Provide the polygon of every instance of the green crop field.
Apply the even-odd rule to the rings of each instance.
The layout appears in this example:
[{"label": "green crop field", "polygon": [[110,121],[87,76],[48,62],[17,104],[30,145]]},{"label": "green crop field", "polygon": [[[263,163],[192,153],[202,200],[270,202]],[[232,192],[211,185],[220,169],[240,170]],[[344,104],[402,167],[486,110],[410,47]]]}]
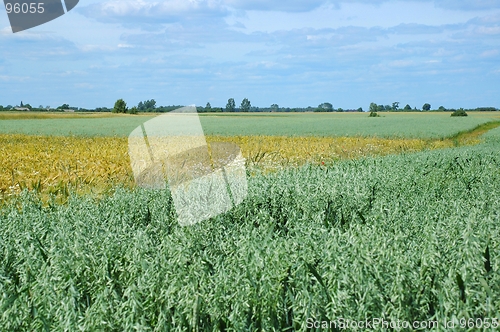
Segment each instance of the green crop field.
[{"label": "green crop field", "polygon": [[[428,324],[400,330],[445,330],[444,322],[454,320],[456,330],[478,330],[467,325],[471,322],[500,322],[500,135],[498,126],[483,135],[480,144],[467,146],[344,160],[323,164],[288,167],[272,172],[254,171],[248,178],[248,195],[241,204],[227,212],[189,227],[178,225],[171,191],[116,187],[102,197],[69,193],[64,205],[55,199],[43,200],[33,190],[12,196],[0,208],[0,331],[278,331],[335,330],[330,323],[336,320],[402,322]],[[205,115],[200,118],[207,134],[230,135],[364,136],[436,138],[452,136],[498,118],[496,113],[475,113],[466,118],[451,118],[448,113],[391,114],[371,119],[365,114],[321,114]],[[149,116],[112,116],[94,118],[0,119],[0,133],[102,136],[113,134],[123,137]],[[373,330],[391,330],[380,325]]]},{"label": "green crop field", "polygon": [[458,132],[472,128],[478,125],[495,119],[500,120],[500,115],[496,111],[488,114],[473,114],[466,118],[457,119],[450,118],[449,113],[384,113],[380,118],[369,118],[366,113],[320,113],[265,115],[235,116],[230,117],[213,115],[202,116],[202,124],[207,134],[224,135],[271,135],[318,136],[359,136],[368,137],[372,136],[394,138],[438,138],[450,136]]},{"label": "green crop field", "polygon": [[[486,122],[500,119],[498,112],[471,113],[467,118],[451,118],[449,112],[437,113],[385,113],[379,118],[369,118],[366,113],[283,113],[251,114],[201,114],[200,119],[206,135],[260,135],[283,136],[366,136],[410,138],[437,138],[449,136],[461,131],[469,129]],[[137,126],[154,117],[150,115],[98,115],[85,114],[65,115],[55,114],[51,117],[46,115],[35,116],[30,114],[15,115],[6,113],[0,115],[0,133],[12,133],[50,135],[116,136],[128,136]]]}]

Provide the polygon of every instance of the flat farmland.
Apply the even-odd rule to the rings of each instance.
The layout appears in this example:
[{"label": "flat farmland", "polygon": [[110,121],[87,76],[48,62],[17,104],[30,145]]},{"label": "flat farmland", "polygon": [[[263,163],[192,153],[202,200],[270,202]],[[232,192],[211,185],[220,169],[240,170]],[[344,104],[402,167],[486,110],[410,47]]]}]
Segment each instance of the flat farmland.
[{"label": "flat farmland", "polygon": [[[135,187],[127,151],[128,133],[152,116],[118,116],[110,114],[0,114],[0,310],[0,326],[7,331],[58,330],[115,331],[311,331],[310,321],[327,322],[340,318],[364,322],[380,318],[387,322],[443,322],[458,318],[455,325],[466,330],[469,317],[484,322],[500,321],[500,113],[472,113],[468,118],[451,118],[448,113],[388,113],[370,120],[367,114],[214,114],[200,116],[208,142],[232,142],[239,146],[247,162],[248,193],[243,202],[225,213],[188,227],[179,224],[170,189],[150,190]],[[426,327],[419,330],[446,330]]]},{"label": "flat farmland", "polygon": [[[234,136],[241,135],[292,136],[317,136],[342,137],[349,136],[395,138],[439,138],[451,136],[461,131],[468,130],[488,121],[500,120],[500,112],[471,113],[467,118],[451,118],[449,112],[437,113],[420,112],[412,113],[384,113],[378,118],[369,118],[367,113],[245,113],[227,113],[201,114],[200,118],[202,126],[206,135]],[[102,114],[50,114],[8,113],[0,113],[0,133],[12,133],[36,135],[75,136],[118,136],[125,137],[140,124],[160,114],[128,115]]]},{"label": "flat farmland", "polygon": [[[239,146],[246,161],[246,168],[274,171],[289,167],[298,167],[308,163],[314,165],[329,165],[341,160],[406,153],[480,143],[478,137],[468,134],[459,139],[449,136],[494,119],[497,114],[476,114],[475,118],[459,119],[451,118],[446,114],[389,114],[380,118],[368,118],[366,114],[267,114],[240,114],[204,115],[200,117],[205,131],[208,144],[219,142],[230,142]],[[105,191],[119,185],[132,188],[134,184],[128,153],[127,135],[137,126],[152,116],[133,116],[109,114],[20,113],[0,114],[0,128],[4,128],[5,133],[0,132],[0,152],[3,157],[0,163],[0,193],[4,197],[18,193],[25,189],[32,190],[46,195],[67,196],[70,190],[87,193]],[[410,123],[418,136],[396,134]],[[326,135],[331,126],[338,128],[337,135]],[[446,127],[438,136],[439,127]]]},{"label": "flat farmland", "polygon": [[223,115],[209,115],[200,117],[207,134],[216,135],[239,135],[318,136],[351,137],[355,136],[366,137],[401,138],[439,138],[451,136],[459,132],[473,128],[480,124],[494,120],[500,120],[500,114],[493,112],[486,114],[475,113],[465,118],[451,118],[449,113],[378,113],[382,116],[375,118],[369,118],[367,113],[320,113],[288,114],[244,115],[231,116]]}]

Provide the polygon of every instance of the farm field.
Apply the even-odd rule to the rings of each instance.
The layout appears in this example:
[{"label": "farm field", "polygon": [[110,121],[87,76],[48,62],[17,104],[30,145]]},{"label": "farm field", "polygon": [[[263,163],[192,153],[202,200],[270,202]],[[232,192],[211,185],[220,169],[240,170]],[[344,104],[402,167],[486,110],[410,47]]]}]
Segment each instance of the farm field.
[{"label": "farm field", "polygon": [[242,203],[226,213],[188,228],[178,225],[169,190],[147,190],[134,188],[127,152],[127,133],[150,116],[102,116],[0,120],[0,188],[2,200],[0,211],[0,326],[6,330],[96,330],[303,331],[312,329],[308,322],[344,319],[363,321],[380,318],[386,321],[439,321],[440,327],[419,330],[444,330],[442,323],[456,317],[458,326],[469,319],[500,319],[500,126],[476,126],[500,119],[496,113],[473,114],[465,119],[451,119],[448,113],[390,114],[381,118],[369,119],[366,114],[205,115],[200,117],[209,142],[232,142],[239,145],[248,164],[248,195]]},{"label": "farm field", "polygon": [[[101,194],[120,184],[131,189],[135,185],[128,153],[128,141],[126,137],[48,136],[13,134],[0,134],[0,152],[3,157],[0,163],[0,199],[3,200],[26,189],[45,195],[54,195],[66,198],[70,192]],[[461,145],[476,144],[481,141],[472,133],[467,133],[459,138],[426,139],[361,137],[331,137],[257,136],[206,136],[208,145],[219,142],[230,142],[239,146],[246,161],[247,170],[257,169],[267,171],[275,171],[283,168],[300,166],[307,163],[315,165],[328,165],[344,159],[355,159],[363,157],[415,152],[426,149],[431,150]]]},{"label": "farm field", "polygon": [[[210,115],[201,117],[205,132],[210,135],[235,135],[320,136],[350,137],[354,136],[392,138],[417,138],[421,139],[432,138],[440,138],[450,136],[458,132],[471,129],[483,123],[495,120],[500,120],[500,114],[493,112],[471,114],[468,118],[454,119],[458,121],[450,121],[449,113],[431,113],[425,114],[419,113],[380,113],[381,117],[375,118],[369,118],[366,113],[332,113],[280,114],[276,116],[272,113],[260,117],[252,115],[245,117],[245,121],[240,121],[239,116],[233,117]],[[222,124],[219,120],[226,120]]]},{"label": "farm field", "polygon": [[[0,198],[5,199],[26,189],[32,190],[45,195],[68,196],[70,190],[85,193],[102,193],[118,185],[131,188],[135,185],[128,153],[128,139],[123,137],[34,136],[15,134],[0,134],[0,152],[3,157],[0,163]],[[367,156],[383,155],[419,151],[425,148],[429,149],[452,146],[453,142],[446,140],[394,139],[367,138],[289,137],[266,136],[206,136],[208,144],[219,142],[232,142],[239,146],[246,161],[246,166],[248,170],[256,169],[272,171],[286,167],[295,167],[308,163],[319,165],[330,164],[342,159],[351,159]]]},{"label": "farm field", "polygon": [[[201,123],[206,135],[233,136],[245,135],[290,136],[333,136],[338,137],[353,136],[393,138],[438,138],[450,136],[458,132],[470,129],[492,120],[500,120],[500,112],[491,112],[471,113],[467,118],[450,118],[450,112],[436,113],[385,113],[379,118],[368,118],[367,113],[266,113],[232,114],[228,115],[223,113],[207,114],[201,114]],[[118,136],[125,137],[140,124],[156,116],[151,114],[135,115],[97,114],[63,114],[57,113],[52,115],[42,114],[38,115],[0,112],[0,133],[11,133],[64,136],[72,135],[81,136]]]}]

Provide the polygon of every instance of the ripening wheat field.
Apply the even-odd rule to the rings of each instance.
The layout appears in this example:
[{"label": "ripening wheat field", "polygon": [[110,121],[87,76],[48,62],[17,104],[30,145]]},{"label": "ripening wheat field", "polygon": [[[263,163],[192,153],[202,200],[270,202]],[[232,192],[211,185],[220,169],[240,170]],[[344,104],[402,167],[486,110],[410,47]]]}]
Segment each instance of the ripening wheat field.
[{"label": "ripening wheat field", "polygon": [[[438,321],[433,330],[444,330],[444,320],[457,319],[457,330],[478,330],[461,326],[459,322],[500,320],[500,128],[482,129],[457,135],[457,131],[439,138],[310,137],[264,136],[208,136],[208,142],[231,141],[240,146],[248,166],[248,197],[230,211],[190,227],[179,226],[170,190],[149,190],[134,188],[127,160],[126,138],[108,137],[0,135],[2,153],[0,185],[7,198],[0,211],[0,326],[6,331],[56,330],[61,331],[311,331],[311,323],[337,320]],[[63,204],[57,199],[64,190]],[[96,197],[94,191],[106,193]],[[20,192],[21,187],[33,190]]]},{"label": "ripening wheat field", "polygon": [[[117,137],[38,136],[14,134],[0,134],[0,153],[3,157],[0,163],[0,192],[3,197],[18,193],[26,188],[41,193],[67,196],[69,190],[86,193],[93,192],[103,192],[119,184],[133,188],[134,182],[128,152],[127,138]],[[298,137],[248,136],[207,136],[207,143],[224,142],[232,142],[240,147],[250,169],[258,167],[259,169],[272,170],[302,165],[306,163],[319,164],[331,163],[341,159],[351,159],[366,156],[383,155],[419,151],[425,148],[431,149],[452,146],[452,142],[439,140],[362,138]]]}]

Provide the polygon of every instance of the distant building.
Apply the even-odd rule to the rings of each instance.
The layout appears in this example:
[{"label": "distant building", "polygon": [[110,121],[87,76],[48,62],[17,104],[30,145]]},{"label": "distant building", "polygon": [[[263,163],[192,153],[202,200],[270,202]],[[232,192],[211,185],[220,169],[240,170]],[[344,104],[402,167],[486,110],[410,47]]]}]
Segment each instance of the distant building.
[{"label": "distant building", "polygon": [[64,112],[76,112],[72,109],[63,109]]},{"label": "distant building", "polygon": [[30,111],[30,110],[29,108],[21,107],[15,107],[14,110],[21,111]]}]

